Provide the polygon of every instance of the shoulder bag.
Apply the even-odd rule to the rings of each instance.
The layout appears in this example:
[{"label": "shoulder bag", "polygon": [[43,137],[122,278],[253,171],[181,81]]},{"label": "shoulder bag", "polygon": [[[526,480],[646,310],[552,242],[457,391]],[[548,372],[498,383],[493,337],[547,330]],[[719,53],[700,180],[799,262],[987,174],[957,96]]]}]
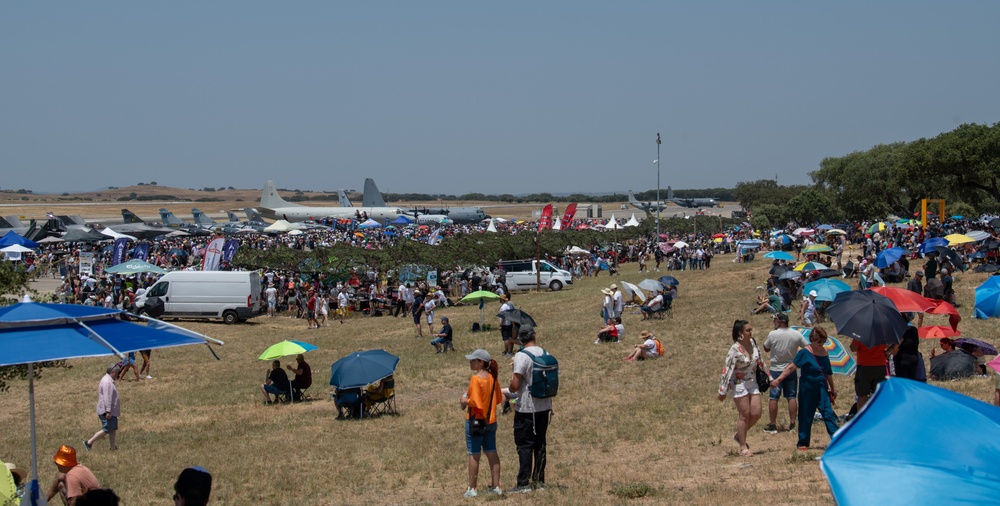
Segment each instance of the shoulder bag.
[{"label": "shoulder bag", "polygon": [[492,412],[493,406],[492,400],[494,395],[496,378],[493,378],[493,382],[491,382],[491,389],[489,398],[488,407],[485,418],[476,418],[473,413],[471,405],[468,410],[470,416],[469,420],[470,428],[470,434],[473,436],[481,436],[486,433],[486,429],[489,424],[489,419]]}]

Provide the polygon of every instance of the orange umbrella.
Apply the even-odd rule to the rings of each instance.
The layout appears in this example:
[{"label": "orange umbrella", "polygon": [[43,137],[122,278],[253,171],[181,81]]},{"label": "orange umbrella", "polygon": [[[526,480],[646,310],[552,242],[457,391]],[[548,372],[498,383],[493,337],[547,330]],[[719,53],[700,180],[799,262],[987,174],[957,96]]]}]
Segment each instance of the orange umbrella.
[{"label": "orange umbrella", "polygon": [[917,328],[919,338],[936,339],[951,337],[960,336],[961,332],[949,326],[926,326]]}]

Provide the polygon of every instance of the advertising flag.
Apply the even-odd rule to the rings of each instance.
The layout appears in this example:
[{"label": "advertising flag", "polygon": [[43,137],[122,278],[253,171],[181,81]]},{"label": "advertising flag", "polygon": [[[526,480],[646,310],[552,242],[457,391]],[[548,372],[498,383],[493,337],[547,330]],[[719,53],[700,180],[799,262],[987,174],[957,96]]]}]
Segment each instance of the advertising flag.
[{"label": "advertising flag", "polygon": [[226,239],[223,249],[222,261],[227,263],[231,262],[240,244],[239,239],[232,238],[227,240]]},{"label": "advertising flag", "polygon": [[224,238],[217,238],[212,240],[206,248],[202,269],[204,271],[213,271],[218,270],[222,259],[222,256],[225,240]]},{"label": "advertising flag", "polygon": [[121,263],[126,260],[125,256],[127,245],[128,239],[123,237],[115,240],[113,244],[113,252],[112,265],[116,265]]},{"label": "advertising flag", "polygon": [[551,228],[552,222],[552,218],[553,208],[552,204],[547,204],[543,209],[538,225],[538,230],[540,231],[546,229]]},{"label": "advertising flag", "polygon": [[569,228],[577,209],[577,204],[578,203],[574,202],[568,205],[561,220],[561,226],[564,228]]},{"label": "advertising flag", "polygon": [[148,256],[149,243],[139,243],[135,248],[133,252],[133,258],[139,260],[146,261]]}]

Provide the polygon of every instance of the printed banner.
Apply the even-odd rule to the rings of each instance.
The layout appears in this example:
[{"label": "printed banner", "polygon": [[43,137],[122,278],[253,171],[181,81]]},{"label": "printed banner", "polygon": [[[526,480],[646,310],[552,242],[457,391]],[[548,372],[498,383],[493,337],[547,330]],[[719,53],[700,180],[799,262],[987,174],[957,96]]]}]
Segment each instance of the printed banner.
[{"label": "printed banner", "polygon": [[134,249],[132,258],[138,260],[147,261],[149,245],[148,243],[139,243]]},{"label": "printed banner", "polygon": [[128,239],[126,238],[119,238],[114,240],[113,247],[113,255],[111,265],[117,265],[125,261],[126,251]]},{"label": "printed banner", "polygon": [[561,224],[562,228],[569,228],[572,221],[575,215],[577,208],[577,204],[578,203],[574,202],[568,205],[561,220]]},{"label": "printed banner", "polygon": [[552,224],[552,218],[553,208],[552,204],[547,204],[543,209],[538,225],[538,229],[539,231],[551,228]]},{"label": "printed banner", "polygon": [[93,275],[94,259],[94,254],[91,252],[79,252],[79,273],[84,274]]},{"label": "printed banner", "polygon": [[231,262],[236,253],[240,243],[238,239],[233,238],[226,240],[223,248],[223,252],[222,261],[227,263]]},{"label": "printed banner", "polygon": [[221,262],[225,239],[220,237],[212,240],[206,248],[202,268],[203,271],[213,271],[218,270]]}]

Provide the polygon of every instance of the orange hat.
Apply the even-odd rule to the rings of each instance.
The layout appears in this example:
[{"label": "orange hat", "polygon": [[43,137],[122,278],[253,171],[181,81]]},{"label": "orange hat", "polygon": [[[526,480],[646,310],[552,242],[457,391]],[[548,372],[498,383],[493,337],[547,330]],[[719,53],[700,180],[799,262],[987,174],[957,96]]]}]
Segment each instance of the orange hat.
[{"label": "orange hat", "polygon": [[68,467],[75,467],[78,463],[76,457],[76,451],[72,446],[62,445],[54,457],[54,462],[58,465]]}]

